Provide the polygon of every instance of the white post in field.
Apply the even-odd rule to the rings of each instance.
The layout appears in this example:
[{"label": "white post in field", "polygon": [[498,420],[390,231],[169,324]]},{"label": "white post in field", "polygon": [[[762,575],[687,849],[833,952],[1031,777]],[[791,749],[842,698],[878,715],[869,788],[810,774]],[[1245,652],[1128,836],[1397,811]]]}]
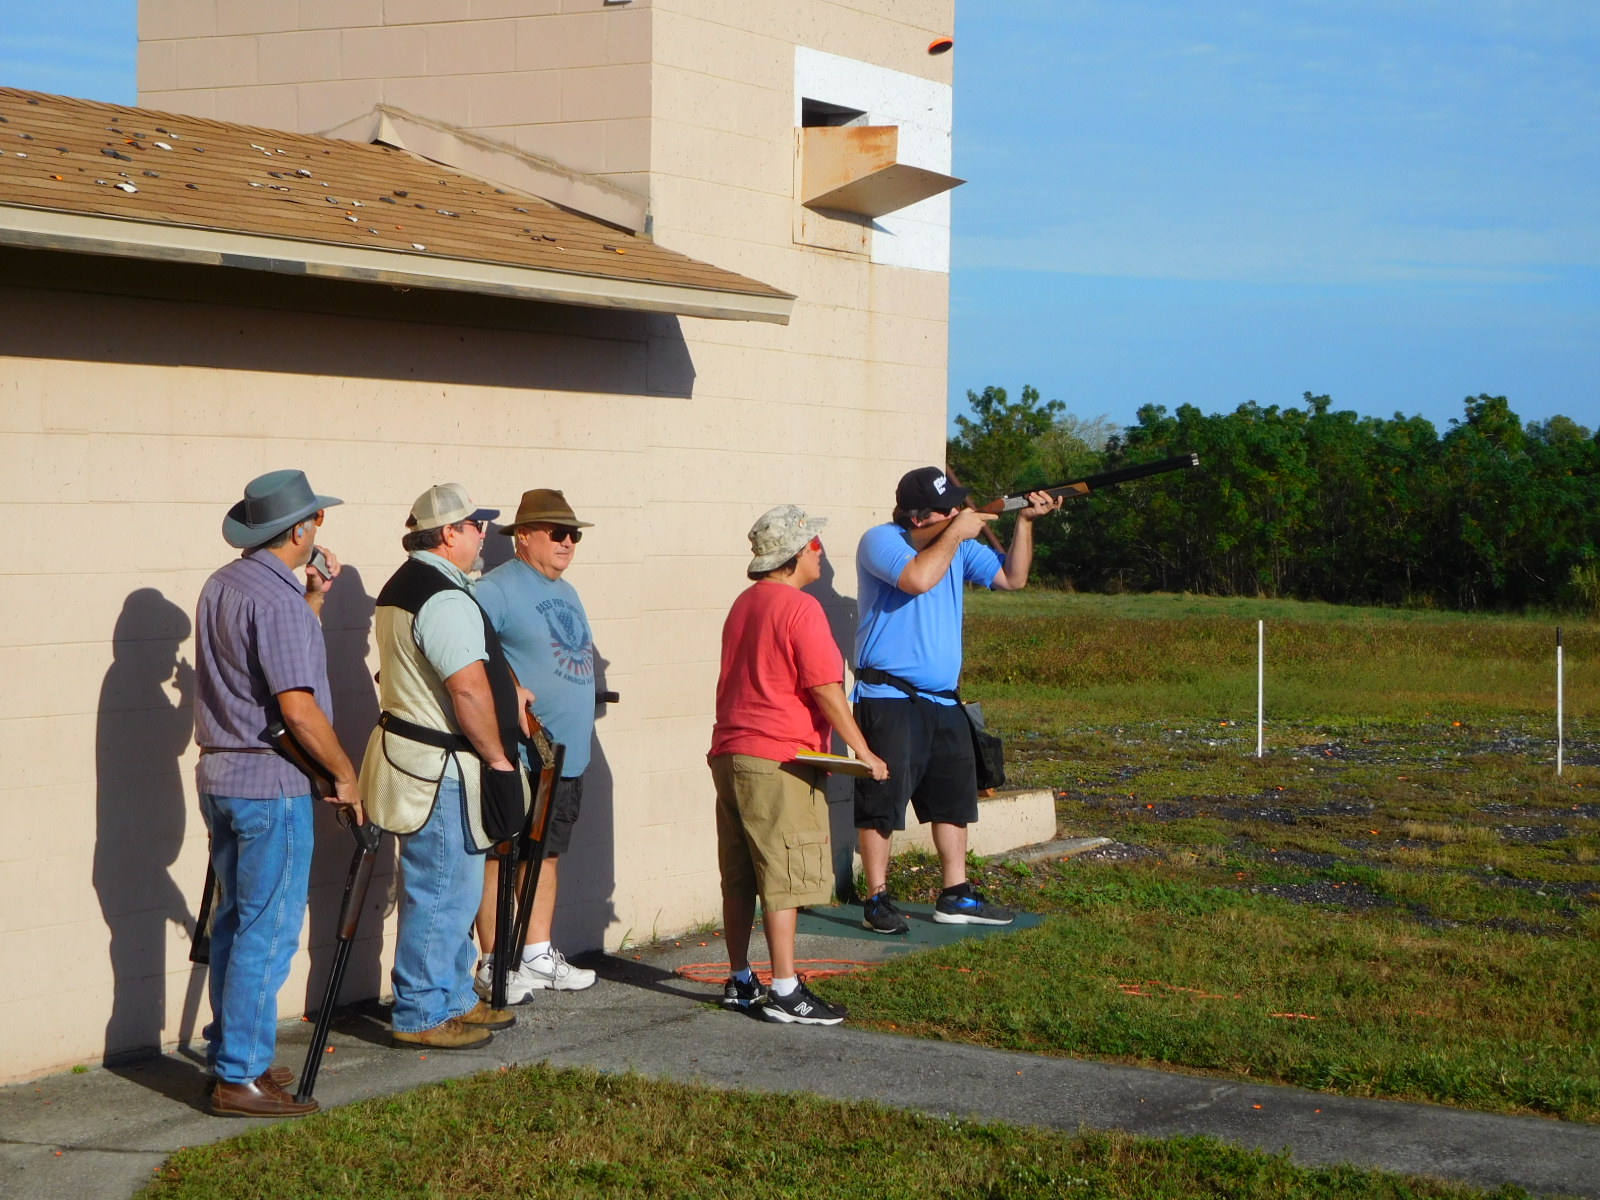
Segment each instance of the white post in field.
[{"label": "white post in field", "polygon": [[1258,621],[1258,718],[1257,722],[1258,730],[1257,758],[1264,757],[1264,619]]},{"label": "white post in field", "polygon": [[1556,661],[1557,745],[1556,772],[1558,777],[1562,775],[1564,744],[1564,695],[1563,654],[1561,628],[1556,628]]}]

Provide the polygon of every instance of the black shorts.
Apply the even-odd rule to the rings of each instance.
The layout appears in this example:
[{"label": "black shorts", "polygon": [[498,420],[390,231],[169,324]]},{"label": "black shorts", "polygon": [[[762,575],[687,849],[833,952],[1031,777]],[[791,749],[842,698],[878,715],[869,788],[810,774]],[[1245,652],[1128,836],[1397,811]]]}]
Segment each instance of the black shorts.
[{"label": "black shorts", "polygon": [[863,698],[854,705],[855,717],[870,748],[887,763],[890,774],[886,781],[857,778],[854,793],[854,825],[886,833],[904,828],[908,802],[920,823],[940,822],[963,827],[977,819],[976,771],[970,726],[961,706],[911,698]]},{"label": "black shorts", "polygon": [[[556,857],[566,852],[570,844],[573,828],[580,814],[583,789],[583,777],[559,777],[552,795],[544,845],[544,858]],[[532,856],[524,853],[523,858]]]}]

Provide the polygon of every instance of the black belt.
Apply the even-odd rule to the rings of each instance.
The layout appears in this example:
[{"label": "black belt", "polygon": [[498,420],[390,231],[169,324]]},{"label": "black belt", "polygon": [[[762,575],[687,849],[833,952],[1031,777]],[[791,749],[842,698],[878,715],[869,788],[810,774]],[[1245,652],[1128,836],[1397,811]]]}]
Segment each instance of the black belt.
[{"label": "black belt", "polygon": [[889,686],[904,693],[914,700],[921,696],[931,696],[961,702],[959,691],[922,689],[899,677],[876,668],[860,666],[855,671],[857,680],[870,684]]},{"label": "black belt", "polygon": [[385,711],[380,714],[379,725],[386,730],[404,738],[441,749],[472,753],[476,752],[470,740],[465,736],[418,725]]},{"label": "black belt", "polygon": [[249,747],[245,748],[233,747],[200,747],[200,755],[205,755],[223,753],[231,753],[265,755],[278,755],[274,749],[263,747]]}]

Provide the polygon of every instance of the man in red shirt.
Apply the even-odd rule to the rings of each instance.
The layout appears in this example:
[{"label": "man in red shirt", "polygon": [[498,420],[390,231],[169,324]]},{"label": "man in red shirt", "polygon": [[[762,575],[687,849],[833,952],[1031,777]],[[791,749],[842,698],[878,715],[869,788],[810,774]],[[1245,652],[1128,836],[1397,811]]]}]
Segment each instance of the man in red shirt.
[{"label": "man in red shirt", "polygon": [[[724,923],[732,973],[725,985],[723,1005],[783,1023],[836,1025],[844,1015],[815,996],[797,977],[794,961],[797,908],[831,899],[829,823],[821,770],[794,760],[798,750],[826,752],[834,730],[879,781],[887,777],[887,765],[871,751],[853,717],[843,689],[843,660],[818,600],[801,590],[821,577],[823,519],[811,519],[796,505],[783,505],[766,512],[749,531],[753,557],[746,571],[753,584],[736,599],[724,624],[713,743],[708,760],[714,778]],[[771,988],[765,995],[747,959],[757,894],[762,900],[772,971]]]}]

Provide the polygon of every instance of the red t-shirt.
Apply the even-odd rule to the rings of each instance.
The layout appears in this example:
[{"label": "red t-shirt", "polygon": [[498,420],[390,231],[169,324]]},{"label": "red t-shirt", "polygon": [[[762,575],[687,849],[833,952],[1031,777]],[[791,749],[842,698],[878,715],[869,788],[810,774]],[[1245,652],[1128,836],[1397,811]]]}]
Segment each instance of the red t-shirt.
[{"label": "red t-shirt", "polygon": [[843,681],[843,659],[833,639],[823,609],[814,597],[787,584],[768,580],[755,583],[736,599],[724,624],[711,755],[739,753],[782,762],[790,760],[798,749],[825,751],[829,745],[831,727],[812,699],[809,688]]}]

